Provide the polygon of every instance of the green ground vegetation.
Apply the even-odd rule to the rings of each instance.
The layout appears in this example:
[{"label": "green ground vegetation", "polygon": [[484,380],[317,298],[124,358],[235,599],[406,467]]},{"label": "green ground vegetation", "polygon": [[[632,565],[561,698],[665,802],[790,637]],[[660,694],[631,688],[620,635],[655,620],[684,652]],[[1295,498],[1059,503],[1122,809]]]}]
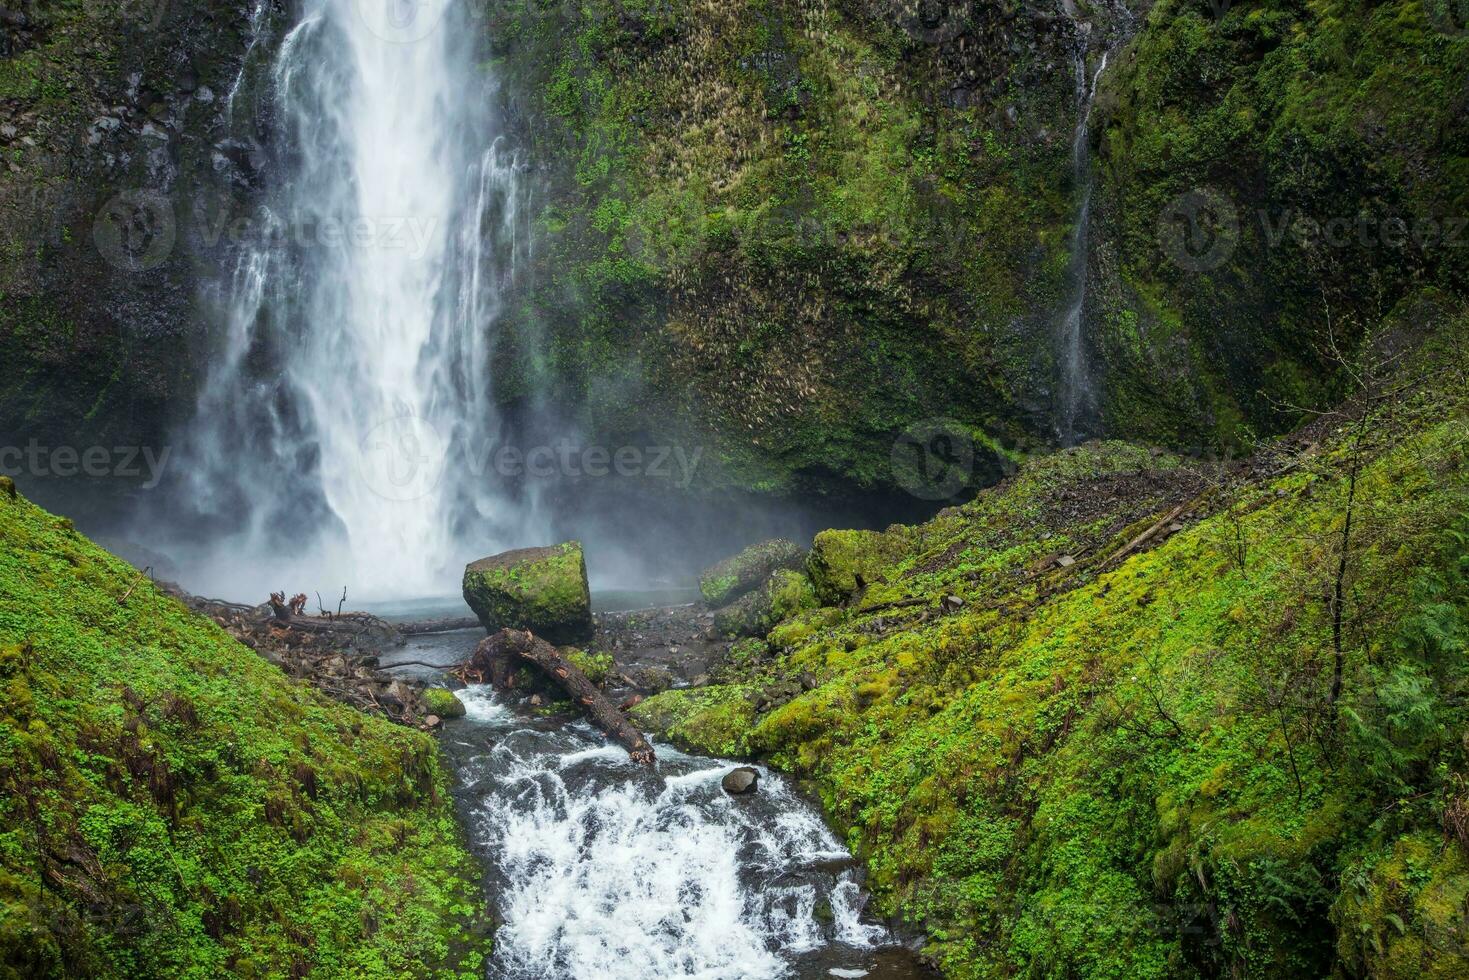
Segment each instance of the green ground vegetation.
[{"label": "green ground vegetation", "polygon": [[30,504],[6,480],[0,488],[0,974],[7,976],[341,977],[478,976],[489,948],[478,871],[463,845],[439,757],[431,738],[339,705],[295,681],[157,588],[147,577],[86,541],[69,523]]},{"label": "green ground vegetation", "polygon": [[1469,394],[1465,312],[1440,306],[1438,333],[1410,357],[1396,333],[1375,337],[1376,366],[1351,365],[1363,384],[1347,402],[1241,467],[1203,464],[1120,443],[1099,443],[1033,461],[1014,478],[926,524],[868,536],[845,553],[878,569],[858,592],[788,618],[721,670],[718,688],[660,695],[638,707],[639,718],[694,747],[760,756],[815,781],[829,815],[867,865],[882,906],[926,929],[930,952],[952,977],[1049,976],[1463,976],[1469,889],[1469,727]]}]

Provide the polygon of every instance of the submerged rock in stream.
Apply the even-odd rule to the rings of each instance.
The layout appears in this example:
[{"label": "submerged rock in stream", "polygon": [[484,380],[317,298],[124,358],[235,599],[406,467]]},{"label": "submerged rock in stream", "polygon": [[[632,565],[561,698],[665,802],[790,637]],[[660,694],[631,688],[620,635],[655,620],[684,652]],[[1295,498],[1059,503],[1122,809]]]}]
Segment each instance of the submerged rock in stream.
[{"label": "submerged rock in stream", "polygon": [[721,788],[730,795],[743,795],[755,792],[759,779],[759,771],[750,766],[736,768],[725,774],[721,781]]}]

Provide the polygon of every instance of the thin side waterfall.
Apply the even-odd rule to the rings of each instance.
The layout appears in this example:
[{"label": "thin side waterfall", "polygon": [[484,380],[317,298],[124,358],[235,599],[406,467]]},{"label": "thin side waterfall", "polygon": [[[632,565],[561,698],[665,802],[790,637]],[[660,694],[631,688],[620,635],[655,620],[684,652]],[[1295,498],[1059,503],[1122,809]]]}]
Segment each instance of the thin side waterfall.
[{"label": "thin side waterfall", "polygon": [[[445,594],[454,591],[465,559],[510,544],[531,530],[482,465],[498,432],[488,366],[502,294],[525,248],[518,158],[494,132],[489,85],[476,65],[462,0],[308,0],[262,79],[253,79],[275,163],[274,190],[250,217],[232,277],[217,292],[225,329],[184,442],[188,504],[227,526],[217,546],[183,559],[195,588],[258,596],[287,582],[331,589],[346,584],[360,597]],[[270,581],[254,581],[254,569],[268,570]]]},{"label": "thin side waterfall", "polygon": [[1103,55],[1095,72],[1088,78],[1086,70],[1085,45],[1078,49],[1075,62],[1077,83],[1078,119],[1072,142],[1072,164],[1075,184],[1082,189],[1071,245],[1067,272],[1068,298],[1059,327],[1059,386],[1057,435],[1063,445],[1073,445],[1081,440],[1100,410],[1085,343],[1084,318],[1087,294],[1089,232],[1093,183],[1089,149],[1089,120],[1098,82],[1107,65],[1107,53]]}]

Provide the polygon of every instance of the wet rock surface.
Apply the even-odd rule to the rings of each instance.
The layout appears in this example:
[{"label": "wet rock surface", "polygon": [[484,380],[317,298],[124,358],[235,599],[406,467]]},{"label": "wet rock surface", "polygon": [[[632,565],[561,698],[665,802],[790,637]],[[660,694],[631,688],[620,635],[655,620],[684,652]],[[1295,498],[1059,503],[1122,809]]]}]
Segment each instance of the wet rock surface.
[{"label": "wet rock surface", "polygon": [[[0,429],[71,444],[162,446],[173,417],[193,392],[203,340],[200,269],[227,270],[232,222],[252,213],[251,202],[211,161],[214,144],[229,137],[232,128],[252,129],[249,81],[242,85],[232,121],[222,95],[236,85],[254,29],[250,11],[266,6],[243,0],[201,0],[190,4],[154,3],[9,4],[0,12],[0,57],[8,58],[15,78],[35,77],[37,85],[11,85],[0,103],[0,245],[0,291],[7,297],[0,312],[0,360],[27,383],[0,388]],[[112,504],[146,479],[70,480],[53,475],[32,475],[27,487],[50,509],[78,511]]]},{"label": "wet rock surface", "polygon": [[758,786],[760,772],[752,767],[739,767],[725,774],[721,781],[721,788],[730,795],[745,795],[755,792]]},{"label": "wet rock surface", "polygon": [[590,652],[610,654],[616,663],[609,684],[635,693],[650,694],[673,687],[700,686],[708,682],[711,673],[728,655],[730,642],[714,633],[714,614],[700,605],[688,605],[601,614],[596,615],[597,634],[589,648]]}]

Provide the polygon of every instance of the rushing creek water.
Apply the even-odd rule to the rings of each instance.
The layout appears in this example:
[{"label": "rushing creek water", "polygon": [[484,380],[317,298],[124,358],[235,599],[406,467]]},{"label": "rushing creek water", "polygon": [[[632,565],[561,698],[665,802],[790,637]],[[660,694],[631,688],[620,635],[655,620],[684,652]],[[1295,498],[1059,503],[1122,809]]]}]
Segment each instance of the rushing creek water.
[{"label": "rushing creek water", "polygon": [[[446,724],[441,743],[457,775],[456,798],[487,873],[486,885],[500,923],[488,976],[505,980],[617,980],[869,977],[891,980],[927,976],[885,925],[865,916],[859,869],[809,801],[781,775],[762,769],[757,793],[737,798],[723,792],[720,782],[736,762],[691,756],[659,743],[656,768],[639,767],[587,723],[534,717],[506,705],[489,688],[474,686],[460,693],[469,714]],[[483,635],[478,630],[415,638],[408,647],[383,661],[457,662]]]}]

